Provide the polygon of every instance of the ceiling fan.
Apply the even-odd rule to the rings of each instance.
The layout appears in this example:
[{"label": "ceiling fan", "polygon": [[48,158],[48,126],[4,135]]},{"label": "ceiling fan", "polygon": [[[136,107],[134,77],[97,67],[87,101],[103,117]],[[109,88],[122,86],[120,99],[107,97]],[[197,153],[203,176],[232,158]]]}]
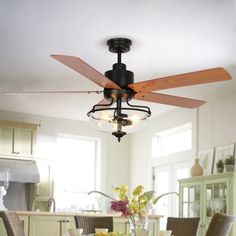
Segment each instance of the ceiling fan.
[{"label": "ceiling fan", "polygon": [[67,93],[103,93],[104,98],[89,111],[88,115],[92,120],[96,122],[99,128],[105,130],[113,131],[112,134],[118,138],[118,141],[130,130],[142,121],[146,120],[151,114],[149,107],[145,106],[131,105],[130,102],[133,99],[170,105],[188,108],[196,108],[205,103],[205,101],[157,93],[152,92],[155,91],[193,85],[207,83],[222,81],[231,79],[230,74],[223,68],[215,68],[199,71],[160,78],[134,83],[134,74],[132,71],[126,70],[126,65],[121,62],[121,54],[129,51],[132,41],[126,38],[114,38],[107,41],[107,44],[110,52],[117,53],[117,63],[113,64],[112,70],[106,71],[104,75],[89,65],[78,57],[61,55],[50,55],[55,59],[74,70],[103,88],[103,91],[58,91],[36,92],[6,93],[9,95],[30,94],[44,94]]}]

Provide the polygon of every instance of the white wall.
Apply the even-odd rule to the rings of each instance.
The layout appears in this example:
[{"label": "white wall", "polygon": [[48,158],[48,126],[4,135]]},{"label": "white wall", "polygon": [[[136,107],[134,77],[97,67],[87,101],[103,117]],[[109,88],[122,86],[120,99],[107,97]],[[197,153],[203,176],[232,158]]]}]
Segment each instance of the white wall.
[{"label": "white wall", "polygon": [[[154,133],[180,125],[191,120],[193,123],[193,150],[190,152],[181,153],[183,160],[194,159],[197,152],[196,148],[199,150],[204,150],[210,148],[227,144],[236,143],[236,93],[232,92],[207,103],[199,108],[199,122],[197,122],[197,110],[179,109],[175,111],[156,118],[151,121],[146,129],[144,129],[136,133],[131,136],[131,186],[133,187],[140,183],[144,184],[145,188],[150,189],[152,188],[152,165],[162,164],[162,160],[151,161],[151,144]],[[197,123],[199,123],[199,129],[197,129]],[[165,161],[168,161],[168,157],[166,157]],[[198,134],[198,143],[196,138]]]},{"label": "white wall", "polygon": [[110,134],[98,131],[91,127],[88,122],[84,122],[69,120],[54,118],[10,112],[0,111],[0,119],[5,120],[9,120],[21,122],[30,123],[40,124],[40,127],[38,129],[38,147],[36,155],[36,158],[57,159],[55,150],[56,136],[59,134],[65,134],[97,138],[101,141],[101,190],[110,193],[112,184],[120,185],[123,183],[129,184],[130,178],[129,164],[130,160],[130,136],[123,137],[120,143],[118,143],[117,139]]},{"label": "white wall", "polygon": [[210,148],[227,144],[236,143],[236,93],[231,93],[229,94],[214,100],[201,107],[200,106],[199,119],[199,150],[202,150]]},{"label": "white wall", "polygon": [[[131,136],[131,184],[132,188],[136,185],[141,183],[146,187],[144,188],[148,190],[152,189],[152,166],[163,164],[163,160],[152,160],[152,139],[155,133],[178,126],[184,124],[188,122],[192,122],[193,126],[193,150],[181,153],[183,160],[188,160],[195,155],[196,138],[196,110],[183,109],[179,109],[174,111],[167,114],[161,116],[150,121],[149,125],[144,129],[136,133]],[[165,162],[170,162],[174,160],[168,160],[168,156],[165,158]]]}]

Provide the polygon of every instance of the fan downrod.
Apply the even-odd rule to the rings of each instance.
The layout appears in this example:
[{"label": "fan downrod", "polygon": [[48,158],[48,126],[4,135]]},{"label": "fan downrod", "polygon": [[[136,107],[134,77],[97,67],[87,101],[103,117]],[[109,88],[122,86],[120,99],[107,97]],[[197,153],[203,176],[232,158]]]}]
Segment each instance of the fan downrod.
[{"label": "fan downrod", "polygon": [[117,63],[113,64],[113,69],[105,72],[105,76],[118,85],[122,88],[124,88],[129,89],[127,84],[132,84],[134,81],[134,75],[132,71],[126,70],[126,65],[121,62],[121,54],[130,51],[130,46],[132,45],[132,41],[130,39],[124,38],[115,38],[108,40],[107,43],[110,52],[118,54],[117,55]]}]

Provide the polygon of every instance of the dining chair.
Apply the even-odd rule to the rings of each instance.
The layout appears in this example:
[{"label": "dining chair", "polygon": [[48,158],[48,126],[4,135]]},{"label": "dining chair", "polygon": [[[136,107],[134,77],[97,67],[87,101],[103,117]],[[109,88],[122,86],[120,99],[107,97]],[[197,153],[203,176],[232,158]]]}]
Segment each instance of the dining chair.
[{"label": "dining chair", "polygon": [[205,236],[228,236],[230,232],[233,222],[235,222],[236,221],[236,217],[234,216],[217,213],[212,217],[212,218],[208,228]]},{"label": "dining chair", "polygon": [[189,218],[172,217],[168,217],[167,220],[167,224],[166,229],[172,231],[172,235],[177,236],[196,236],[200,219],[199,217]]},{"label": "dining chair", "polygon": [[7,211],[0,211],[0,216],[2,219],[8,236],[25,236],[23,227],[22,222],[21,222],[19,217],[15,212]]},{"label": "dining chair", "polygon": [[113,230],[113,217],[108,217],[92,216],[88,216],[76,215],[74,216],[76,228],[83,228],[83,234],[86,235],[90,234],[95,233],[95,228],[107,228],[109,232],[112,232]]}]

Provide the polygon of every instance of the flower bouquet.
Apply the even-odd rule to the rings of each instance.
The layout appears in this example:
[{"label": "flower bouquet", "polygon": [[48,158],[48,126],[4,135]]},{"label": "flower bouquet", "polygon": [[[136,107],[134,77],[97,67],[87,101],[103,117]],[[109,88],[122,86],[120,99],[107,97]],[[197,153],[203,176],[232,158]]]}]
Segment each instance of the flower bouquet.
[{"label": "flower bouquet", "polygon": [[138,185],[132,192],[132,195],[130,199],[127,195],[128,187],[125,185],[120,186],[122,187],[117,187],[113,190],[118,194],[119,200],[115,200],[111,201],[111,209],[115,212],[120,212],[124,217],[128,217],[129,219],[130,227],[132,236],[138,234],[136,233],[143,230],[147,230],[148,216],[151,209],[153,209],[153,205],[156,204],[159,199],[166,195],[174,193],[178,195],[179,194],[175,192],[171,192],[163,194],[155,198],[154,197],[155,191],[150,191],[144,192],[144,188],[142,185]]},{"label": "flower bouquet", "polygon": [[122,187],[117,187],[113,190],[118,194],[119,200],[111,201],[111,209],[116,212],[119,212],[124,216],[129,218],[130,227],[131,229],[131,233],[135,235],[137,231],[143,230],[147,229],[147,223],[148,211],[151,209],[154,192],[154,191],[143,192],[144,188],[142,185],[138,185],[132,192],[132,197],[129,199],[127,195],[128,187],[125,185],[120,186]]}]

